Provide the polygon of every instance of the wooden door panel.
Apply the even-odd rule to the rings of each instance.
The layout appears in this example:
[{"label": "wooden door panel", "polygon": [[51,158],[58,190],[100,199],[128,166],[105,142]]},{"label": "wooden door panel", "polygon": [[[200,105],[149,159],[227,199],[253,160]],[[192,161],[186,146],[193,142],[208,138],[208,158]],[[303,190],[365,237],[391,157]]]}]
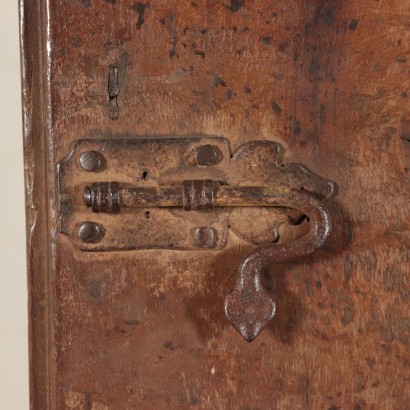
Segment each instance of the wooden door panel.
[{"label": "wooden door panel", "polygon": [[[408,392],[409,356],[409,232],[409,79],[410,1],[375,1],[227,1],[42,0],[36,3],[22,0],[22,27],[29,274],[31,301],[31,408],[82,409],[403,409],[410,401]],[[337,195],[326,201],[332,219],[332,232],[325,246],[310,256],[267,269],[262,283],[275,298],[278,310],[272,322],[251,344],[243,340],[224,317],[223,300],[236,281],[237,266],[254,246],[231,232],[225,249],[208,251],[136,250],[123,252],[83,253],[59,229],[57,165],[68,154],[75,141],[85,139],[140,139],[150,136],[188,137],[193,135],[224,136],[234,150],[253,140],[275,141],[285,147],[284,163],[301,163],[338,186]],[[262,218],[254,218],[255,230],[267,222]]]}]

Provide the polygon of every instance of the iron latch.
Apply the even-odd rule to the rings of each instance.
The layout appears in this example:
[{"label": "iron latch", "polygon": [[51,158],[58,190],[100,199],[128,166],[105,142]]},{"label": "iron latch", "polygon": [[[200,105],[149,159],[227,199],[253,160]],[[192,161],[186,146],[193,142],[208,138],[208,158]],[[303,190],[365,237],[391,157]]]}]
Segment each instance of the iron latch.
[{"label": "iron latch", "polygon": [[[75,142],[70,154],[58,164],[60,229],[82,251],[109,251],[147,249],[222,250],[227,243],[229,229],[244,240],[258,246],[242,261],[236,286],[225,300],[225,314],[247,341],[253,340],[275,314],[275,304],[271,296],[260,285],[260,270],[268,264],[284,262],[310,253],[322,245],[330,231],[330,218],[322,200],[335,194],[335,184],[314,174],[298,163],[282,164],[283,149],[279,144],[269,141],[256,141],[245,144],[232,155],[228,140],[222,137],[199,136],[195,137],[89,140]],[[309,232],[301,238],[289,243],[278,243],[279,236],[278,229],[281,223],[298,224],[306,215],[309,219]],[[254,224],[253,220],[266,220],[262,223]]]}]

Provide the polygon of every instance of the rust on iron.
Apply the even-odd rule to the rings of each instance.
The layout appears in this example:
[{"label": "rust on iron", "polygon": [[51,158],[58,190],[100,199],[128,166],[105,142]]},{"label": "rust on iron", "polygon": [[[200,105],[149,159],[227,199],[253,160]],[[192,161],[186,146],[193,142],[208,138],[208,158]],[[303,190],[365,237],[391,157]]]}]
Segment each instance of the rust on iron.
[{"label": "rust on iron", "polygon": [[[225,300],[225,314],[232,324],[247,341],[252,341],[263,329],[274,316],[276,307],[273,300],[262,287],[260,280],[261,271],[265,266],[286,262],[313,252],[322,245],[330,233],[331,225],[329,213],[321,202],[306,192],[293,190],[285,187],[240,187],[218,186],[213,180],[184,180],[182,186],[149,188],[126,187],[121,189],[118,183],[94,183],[90,194],[87,186],[86,204],[93,207],[94,212],[113,213],[113,208],[109,206],[112,191],[105,187],[116,186],[116,195],[123,208],[154,207],[182,207],[186,211],[208,211],[214,207],[263,207],[268,206],[289,208],[298,210],[310,219],[308,234],[300,239],[287,244],[271,244],[258,247],[249,254],[240,265],[237,284]],[[194,229],[194,242],[196,246],[204,248],[213,248],[215,243],[215,231],[208,227]],[[89,197],[98,199],[99,206],[95,207],[88,201]],[[120,205],[114,212],[120,212]]]},{"label": "rust on iron", "polygon": [[[228,140],[222,137],[200,135],[181,138],[171,137],[149,137],[130,139],[121,138],[96,140],[86,139],[76,142],[67,156],[57,164],[60,219],[60,231],[69,237],[78,248],[84,251],[102,251],[148,249],[200,250],[191,239],[191,231],[198,226],[207,226],[216,230],[218,234],[214,250],[221,250],[227,245],[229,228],[240,238],[255,245],[264,244],[265,238],[276,237],[277,226],[283,223],[297,225],[305,216],[298,209],[268,205],[263,209],[259,206],[264,196],[273,200],[268,187],[280,187],[298,190],[302,188],[320,200],[332,197],[336,191],[334,183],[315,174],[302,165],[295,163],[283,163],[284,150],[278,143],[271,141],[254,141],[244,144],[232,153]],[[88,244],[78,240],[76,229],[79,223],[89,218],[89,208],[95,213],[118,213],[115,218],[104,218],[105,235],[100,242]],[[95,173],[90,173],[77,164],[82,154],[91,151],[103,153],[104,165]],[[214,147],[221,153],[219,162],[211,166],[201,166],[196,159],[197,150],[208,146]],[[254,221],[268,218],[269,223],[259,224],[251,235],[250,228]],[[182,217],[172,207],[179,207],[193,210]],[[248,192],[260,189],[252,195],[260,198],[248,204],[244,199],[252,197]],[[121,207],[137,207],[133,212],[118,212]],[[146,218],[147,208],[158,207],[150,218]],[[234,190],[240,187],[240,193]]]},{"label": "rust on iron", "polygon": [[[272,298],[263,288],[260,281],[260,270],[271,264],[280,263],[311,253],[323,244],[331,228],[329,213],[317,197],[301,188],[293,189],[286,185],[274,186],[277,181],[272,181],[270,186],[231,186],[218,180],[208,179],[192,179],[173,182],[173,185],[139,186],[114,182],[94,182],[83,189],[83,199],[86,206],[91,208],[94,213],[117,214],[140,208],[181,208],[185,211],[210,212],[215,208],[256,207],[276,207],[296,211],[310,218],[308,234],[294,242],[283,244],[270,244],[261,246],[252,251],[240,265],[237,283],[225,300],[225,315],[235,328],[248,341],[252,341],[274,317],[276,306]],[[214,249],[217,244],[217,237],[215,228],[207,226],[191,229],[193,247],[205,249]],[[204,150],[203,158],[198,159],[198,150],[196,150],[197,165],[211,164],[212,152],[216,152],[213,145],[207,144],[200,147],[199,150]],[[266,149],[278,149],[278,147],[262,143],[251,144],[259,150],[256,160],[260,159]],[[91,235],[87,235],[88,231],[84,228],[83,242],[92,243],[99,242],[100,238],[94,241]],[[308,175],[308,171],[299,165],[292,164],[290,170],[301,170]],[[220,171],[222,179],[226,179],[226,168]],[[249,147],[245,146],[241,150],[247,154]],[[289,174],[287,182],[293,177],[297,180],[297,176]],[[246,155],[246,160],[252,164],[252,158]],[[334,187],[329,181],[328,187]],[[89,229],[92,233],[96,230]]]},{"label": "rust on iron", "polygon": [[[20,0],[22,55],[25,158],[30,306],[31,405],[33,409],[245,409],[406,409],[410,401],[408,385],[409,238],[410,220],[409,182],[410,168],[408,91],[409,0],[238,1],[72,0]],[[303,188],[325,203],[332,217],[333,230],[324,248],[310,257],[261,270],[261,283],[278,304],[274,319],[251,346],[241,339],[223,316],[223,299],[234,284],[235,270],[253,248],[270,242],[289,243],[307,233],[310,223],[301,211],[278,207],[214,207],[211,212],[185,211],[181,208],[132,208],[116,214],[94,212],[83,204],[82,189],[93,182],[116,181],[124,187],[181,186],[183,180],[211,179],[233,187],[246,186]],[[118,67],[119,120],[109,118],[108,67]],[[84,221],[100,223],[107,230],[99,243],[83,243],[76,231]],[[107,160],[102,170],[90,173],[81,168],[78,156],[89,149],[103,153]],[[217,146],[224,156],[217,165],[199,165],[195,157],[197,150],[206,144]],[[191,233],[198,227],[209,227],[218,232],[214,249],[196,247]],[[335,200],[328,182],[298,168],[291,170],[291,163],[301,163],[342,187]],[[151,135],[181,138],[178,145],[144,142]],[[222,141],[197,136],[223,134],[233,148],[231,152]],[[63,165],[63,159],[73,147],[71,160]],[[274,140],[286,148],[275,149]]]},{"label": "rust on iron", "polygon": [[96,243],[100,241],[103,235],[104,231],[102,227],[98,224],[91,222],[84,222],[79,226],[78,231],[78,235],[81,240],[87,243]]},{"label": "rust on iron", "polygon": [[214,228],[206,227],[198,227],[193,230],[192,234],[194,243],[197,247],[202,248],[211,249],[215,247],[216,241],[217,233]]},{"label": "rust on iron", "polygon": [[[183,182],[183,190],[182,194],[184,210],[188,211],[192,210],[203,211],[207,211],[211,210],[214,206],[214,191],[213,182],[210,178],[205,180],[188,180]],[[157,206],[161,206],[160,204]]]},{"label": "rust on iron", "polygon": [[215,146],[208,144],[198,148],[195,154],[195,158],[198,165],[205,166],[215,165],[216,164],[222,160],[222,154],[219,149]]},{"label": "rust on iron", "polygon": [[94,183],[90,186],[86,186],[83,191],[82,197],[87,207],[91,207],[94,213],[116,213],[120,212],[120,195],[119,191],[120,185],[116,182],[103,182],[101,183]]},{"label": "rust on iron", "polygon": [[[277,206],[284,206],[299,210],[310,218],[310,230],[307,235],[293,242],[286,244],[272,244],[260,246],[251,252],[241,263],[238,274],[238,279],[234,288],[225,299],[225,313],[228,319],[240,334],[248,341],[252,341],[266,326],[275,314],[276,306],[272,298],[262,287],[260,278],[262,269],[272,264],[277,264],[290,261],[309,254],[313,252],[322,245],[330,233],[331,225],[329,213],[323,205],[313,197],[303,192],[291,190],[281,190],[274,195]],[[248,203],[252,201],[248,198]]]},{"label": "rust on iron", "polygon": [[103,163],[103,158],[101,154],[99,152],[90,150],[92,151],[90,151],[84,152],[80,157],[80,161],[81,167],[85,170],[89,172],[94,172],[98,170],[102,167]]}]

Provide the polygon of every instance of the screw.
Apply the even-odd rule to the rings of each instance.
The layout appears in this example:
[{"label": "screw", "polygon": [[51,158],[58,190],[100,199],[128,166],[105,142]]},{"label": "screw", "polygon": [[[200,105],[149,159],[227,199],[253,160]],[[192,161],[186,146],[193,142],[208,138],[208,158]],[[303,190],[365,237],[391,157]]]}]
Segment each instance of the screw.
[{"label": "screw", "polygon": [[89,172],[94,172],[101,168],[103,164],[103,158],[101,154],[99,152],[95,151],[88,151],[81,154],[80,159],[80,164],[83,169]]},{"label": "screw", "polygon": [[216,232],[213,228],[207,227],[198,227],[193,230],[193,241],[195,245],[196,246],[202,248],[214,248],[216,245],[217,237]]},{"label": "screw", "polygon": [[222,160],[222,154],[219,149],[215,146],[208,144],[197,149],[195,156],[196,161],[198,165],[205,166],[210,165],[214,165],[218,163]]},{"label": "screw", "polygon": [[101,226],[95,223],[91,222],[84,222],[79,226],[78,231],[78,237],[86,243],[95,243],[99,242],[102,238],[104,233],[103,234],[103,230]]}]

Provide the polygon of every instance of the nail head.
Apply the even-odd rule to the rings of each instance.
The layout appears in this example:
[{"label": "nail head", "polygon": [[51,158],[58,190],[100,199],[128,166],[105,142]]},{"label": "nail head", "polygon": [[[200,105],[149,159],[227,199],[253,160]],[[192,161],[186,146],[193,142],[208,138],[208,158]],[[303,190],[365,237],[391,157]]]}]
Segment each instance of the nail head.
[{"label": "nail head", "polygon": [[214,165],[218,164],[222,159],[222,155],[218,147],[208,144],[198,148],[195,155],[196,163],[201,166]]},{"label": "nail head", "polygon": [[101,167],[103,163],[103,158],[101,154],[99,152],[95,151],[88,151],[81,154],[80,159],[80,164],[83,169],[89,172],[94,172],[101,168]]},{"label": "nail head", "polygon": [[193,234],[193,241],[195,245],[196,246],[202,248],[208,248],[210,249],[216,247],[217,237],[216,231],[212,228],[208,227],[198,227],[194,229]]},{"label": "nail head", "polygon": [[86,243],[96,243],[100,241],[102,239],[103,235],[103,230],[101,226],[95,223],[91,222],[84,222],[79,226],[78,231],[78,235],[81,240]]}]

